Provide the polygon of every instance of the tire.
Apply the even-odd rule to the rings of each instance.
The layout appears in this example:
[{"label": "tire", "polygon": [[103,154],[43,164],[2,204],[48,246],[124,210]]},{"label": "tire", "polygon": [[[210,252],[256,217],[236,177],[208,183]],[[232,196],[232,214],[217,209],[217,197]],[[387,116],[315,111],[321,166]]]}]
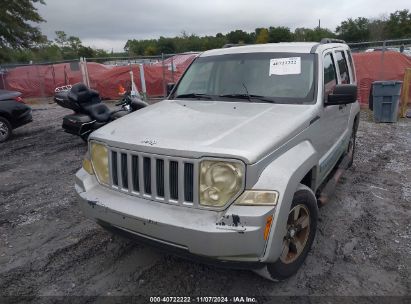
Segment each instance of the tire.
[{"label": "tire", "polygon": [[12,128],[10,123],[6,118],[2,117],[0,117],[0,143],[3,142],[4,142],[8,139],[9,139],[12,134]]},{"label": "tire", "polygon": [[[318,210],[316,198],[311,189],[301,184],[299,188],[294,195],[287,223],[287,233],[284,237],[282,254],[276,262],[267,265],[267,269],[271,279],[274,280],[283,280],[295,274],[301,266],[306,258],[311,247],[315,237],[318,217]],[[299,221],[306,224],[305,228],[298,226]],[[298,213],[296,227],[295,224],[293,216]],[[300,251],[294,244],[299,244]],[[309,223],[306,222],[308,217]],[[288,247],[288,254],[284,254],[287,252]]]}]

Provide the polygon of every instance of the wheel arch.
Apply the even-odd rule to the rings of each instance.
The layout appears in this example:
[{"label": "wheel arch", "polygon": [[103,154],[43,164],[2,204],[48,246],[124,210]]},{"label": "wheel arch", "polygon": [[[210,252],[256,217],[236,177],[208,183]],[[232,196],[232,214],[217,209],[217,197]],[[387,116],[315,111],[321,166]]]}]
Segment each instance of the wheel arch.
[{"label": "wheel arch", "polygon": [[0,110],[0,117],[7,119],[10,124],[12,123],[11,120],[11,116],[8,112]]},{"label": "wheel arch", "polygon": [[300,184],[304,185],[310,189],[315,192],[317,175],[317,170],[318,166],[316,165],[310,169],[300,181]]},{"label": "wheel arch", "polygon": [[[279,198],[273,216],[273,222],[267,243],[265,252],[262,258],[262,262],[273,262],[278,259],[281,253],[281,246],[283,237],[285,233],[287,219],[290,208],[295,192],[302,186],[301,181],[311,172],[318,164],[318,156],[317,152],[309,140],[305,140],[288,150],[265,168],[256,184],[253,187],[253,189],[267,189],[279,191]],[[311,193],[315,194],[310,187]]]}]

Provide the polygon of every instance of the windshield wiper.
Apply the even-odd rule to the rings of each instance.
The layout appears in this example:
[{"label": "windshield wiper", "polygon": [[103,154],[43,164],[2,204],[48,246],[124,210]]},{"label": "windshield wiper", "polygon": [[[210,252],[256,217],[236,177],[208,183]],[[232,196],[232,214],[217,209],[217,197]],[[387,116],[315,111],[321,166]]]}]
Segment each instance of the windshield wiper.
[{"label": "windshield wiper", "polygon": [[244,81],[242,84],[245,89],[249,102],[252,102],[252,100],[247,88],[245,84],[244,85]]},{"label": "windshield wiper", "polygon": [[275,103],[275,100],[269,97],[264,96],[260,95],[248,94],[225,94],[223,95],[219,95],[219,97],[227,98],[242,99],[247,99],[251,102],[255,99],[259,101],[261,101],[271,103]]},{"label": "windshield wiper", "polygon": [[210,95],[205,94],[201,93],[196,93],[192,92],[194,93],[189,93],[177,95],[175,98],[198,98],[211,99],[214,98]]}]

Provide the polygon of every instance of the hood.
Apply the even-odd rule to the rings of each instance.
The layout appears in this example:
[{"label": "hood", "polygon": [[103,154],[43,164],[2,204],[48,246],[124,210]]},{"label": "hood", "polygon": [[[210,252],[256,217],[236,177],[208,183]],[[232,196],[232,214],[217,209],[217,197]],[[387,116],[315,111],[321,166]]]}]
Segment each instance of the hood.
[{"label": "hood", "polygon": [[158,154],[197,158],[205,156],[228,157],[240,159],[249,164],[254,163],[273,150],[279,147],[307,127],[313,114],[314,106],[310,105],[271,104],[267,103],[231,102],[192,100],[165,100],[116,120],[92,133],[90,137],[106,142],[111,146],[138,151]]}]

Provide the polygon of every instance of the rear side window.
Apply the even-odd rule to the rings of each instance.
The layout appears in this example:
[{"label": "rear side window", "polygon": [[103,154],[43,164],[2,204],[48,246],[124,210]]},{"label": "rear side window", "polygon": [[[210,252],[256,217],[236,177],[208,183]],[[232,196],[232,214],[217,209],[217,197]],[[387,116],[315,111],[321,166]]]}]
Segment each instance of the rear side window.
[{"label": "rear side window", "polygon": [[331,53],[328,53],[324,58],[324,82],[325,96],[332,92],[337,83],[336,71],[333,59]]},{"label": "rear side window", "polygon": [[341,81],[342,84],[349,84],[350,82],[349,72],[348,67],[347,61],[345,57],[345,53],[342,51],[337,51],[336,54],[336,59],[339,69]]},{"label": "rear side window", "polygon": [[354,65],[352,55],[350,50],[348,50],[347,53],[349,62],[351,67],[351,72],[353,82],[354,81],[356,80],[355,75]]}]

